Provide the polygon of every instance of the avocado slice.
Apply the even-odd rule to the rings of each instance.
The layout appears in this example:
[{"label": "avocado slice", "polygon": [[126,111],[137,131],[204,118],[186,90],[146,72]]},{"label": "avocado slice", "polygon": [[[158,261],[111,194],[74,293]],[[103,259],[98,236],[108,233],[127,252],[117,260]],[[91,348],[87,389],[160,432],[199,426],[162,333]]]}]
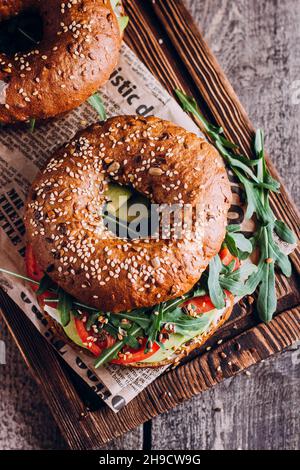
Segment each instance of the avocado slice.
[{"label": "avocado slice", "polygon": [[129,187],[123,186],[113,183],[109,183],[108,188],[105,195],[109,201],[106,208],[109,213],[117,217],[119,216],[119,212],[122,207],[126,204],[133,194]]},{"label": "avocado slice", "polygon": [[[70,314],[70,320],[69,324],[65,327],[62,327],[65,333],[72,342],[83,348],[87,349],[84,345],[82,341],[77,332],[74,316]],[[47,305],[45,307],[45,311],[58,323],[62,326],[61,324],[59,311]]]},{"label": "avocado slice", "polygon": [[83,348],[86,348],[83,343],[81,339],[78,334],[75,323],[75,320],[73,316],[71,314],[71,318],[69,324],[65,327],[63,327],[64,331],[70,340],[79,346]]}]

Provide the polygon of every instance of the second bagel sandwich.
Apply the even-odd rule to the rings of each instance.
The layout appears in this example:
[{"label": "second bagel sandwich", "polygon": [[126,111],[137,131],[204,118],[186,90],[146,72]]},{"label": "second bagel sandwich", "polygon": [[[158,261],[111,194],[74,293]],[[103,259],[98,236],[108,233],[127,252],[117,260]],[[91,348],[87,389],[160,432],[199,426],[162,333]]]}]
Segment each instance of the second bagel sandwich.
[{"label": "second bagel sandwich", "polygon": [[49,317],[52,325],[64,339],[96,357],[96,367],[106,363],[137,367],[155,367],[176,362],[204,342],[230,315],[233,305],[233,296],[227,291],[224,296],[224,308],[216,309],[208,294],[206,271],[210,262],[219,252],[224,264],[232,263],[223,245],[226,232],[227,216],[231,201],[230,185],[222,159],[215,148],[204,140],[169,122],[153,117],[120,116],[110,119],[103,124],[97,124],[80,133],[68,144],[56,152],[34,182],[28,198],[25,217],[27,237],[26,266],[28,275],[33,281],[41,306]]}]

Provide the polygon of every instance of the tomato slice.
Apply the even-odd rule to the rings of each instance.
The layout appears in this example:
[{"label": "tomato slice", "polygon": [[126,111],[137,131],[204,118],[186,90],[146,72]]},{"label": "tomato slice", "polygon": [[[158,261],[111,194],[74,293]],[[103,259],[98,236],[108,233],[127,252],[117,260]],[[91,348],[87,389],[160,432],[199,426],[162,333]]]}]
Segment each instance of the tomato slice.
[{"label": "tomato slice", "polygon": [[[25,259],[27,275],[32,279],[35,281],[39,282],[42,278],[44,274],[42,270],[39,267],[34,256],[31,244],[27,244],[26,249],[25,255]],[[34,291],[38,291],[38,286],[34,284],[31,286]]]},{"label": "tomato slice", "polygon": [[198,315],[201,314],[206,313],[214,309],[215,309],[215,307],[212,302],[209,296],[207,295],[203,295],[205,296],[201,296],[193,298],[183,303],[182,306],[183,307],[187,308],[189,305],[192,306],[193,312]]},{"label": "tomato slice", "polygon": [[240,268],[241,263],[240,262],[238,258],[231,254],[231,253],[227,247],[225,245],[224,249],[223,247],[219,253],[219,255],[221,260],[224,265],[227,266],[234,260],[235,260],[234,268],[233,269],[234,271]]},{"label": "tomato slice", "polygon": [[75,323],[78,334],[80,338],[89,351],[91,351],[93,355],[97,357],[101,354],[104,348],[102,348],[95,342],[94,342],[92,333],[86,330],[85,323],[81,319],[75,318]]},{"label": "tomato slice", "polygon": [[[209,296],[207,295],[203,295],[205,296],[201,296],[193,298],[187,301],[182,304],[182,307],[186,307],[191,306],[195,315],[206,313],[215,309],[215,307],[212,302]],[[232,302],[233,296],[229,291],[225,290],[224,292],[226,296],[226,298],[231,300]]]},{"label": "tomato slice", "polygon": [[110,362],[116,364],[124,365],[137,362],[140,362],[150,357],[156,353],[160,348],[158,344],[156,343],[153,344],[151,350],[145,354],[145,350],[147,341],[146,337],[145,339],[144,337],[141,343],[141,347],[138,349],[134,349],[129,347],[123,350],[119,355],[118,359],[115,359]]},{"label": "tomato slice", "polygon": [[97,357],[106,349],[110,347],[115,343],[115,339],[110,335],[107,332],[103,331],[105,334],[105,340],[101,340],[95,336],[94,336],[92,331],[87,331],[86,326],[86,317],[83,317],[83,319],[75,318],[75,323],[76,329],[80,338],[89,351],[91,351],[93,355]]},{"label": "tomato slice", "polygon": [[[38,264],[34,255],[33,250],[31,244],[27,244],[26,249],[25,255],[25,259],[26,269],[28,277],[29,277],[35,281],[40,282],[44,275],[44,273]],[[38,301],[40,305],[45,305],[45,299],[51,298],[55,298],[58,296],[53,293],[49,291],[47,291],[42,294],[37,296]],[[31,287],[34,292],[38,291],[39,286],[32,284]],[[47,302],[47,305],[51,306],[51,302]]]}]

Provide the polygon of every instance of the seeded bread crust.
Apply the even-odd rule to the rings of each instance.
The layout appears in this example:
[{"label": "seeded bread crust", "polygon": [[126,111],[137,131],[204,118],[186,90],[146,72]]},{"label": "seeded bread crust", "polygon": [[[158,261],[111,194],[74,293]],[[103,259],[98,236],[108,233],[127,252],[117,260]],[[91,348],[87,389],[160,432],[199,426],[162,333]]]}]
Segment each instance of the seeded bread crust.
[{"label": "seeded bread crust", "polygon": [[[0,52],[0,123],[13,123],[19,121],[26,121],[32,118],[40,120],[47,119],[66,112],[78,106],[82,103],[107,81],[118,61],[121,42],[121,36],[117,18],[112,9],[110,0],[71,0],[64,3],[60,0],[0,0],[0,21],[8,18],[30,8],[38,10],[43,20],[44,31],[42,41],[37,45],[35,50],[25,54],[18,54],[11,58]],[[69,2],[72,8],[66,7]]]},{"label": "seeded bread crust", "polygon": [[[121,312],[154,305],[163,301],[179,297],[191,289],[198,280],[212,257],[218,253],[224,239],[231,194],[230,185],[222,159],[214,147],[204,140],[171,123],[154,117],[144,118],[129,116],[121,116],[110,119],[102,125],[97,124],[80,133],[67,145],[56,152],[45,169],[37,178],[31,188],[26,209],[25,220],[28,241],[32,244],[34,254],[39,265],[61,287],[80,301],[102,311]],[[152,239],[130,240],[117,238],[104,228],[103,219],[98,213],[105,201],[104,193],[110,180],[129,185],[158,204],[184,203],[200,207],[200,224],[192,235],[179,240]]]}]

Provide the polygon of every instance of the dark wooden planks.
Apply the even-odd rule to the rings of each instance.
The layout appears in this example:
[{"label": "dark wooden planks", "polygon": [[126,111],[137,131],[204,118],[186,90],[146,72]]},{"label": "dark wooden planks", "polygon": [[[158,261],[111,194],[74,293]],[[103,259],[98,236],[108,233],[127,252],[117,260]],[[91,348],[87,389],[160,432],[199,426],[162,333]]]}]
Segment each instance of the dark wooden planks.
[{"label": "dark wooden planks", "polygon": [[21,449],[25,450],[66,449],[67,445],[58,428],[41,392],[40,388],[29,371],[21,356],[20,352],[18,348],[5,325],[4,320],[0,316],[0,340],[4,342],[6,351],[6,364],[0,364],[0,371],[1,378],[0,393],[0,450],[14,450]]},{"label": "dark wooden planks", "polygon": [[159,416],[152,421],[152,448],[156,450],[188,449],[225,450],[235,449],[252,450],[257,449],[292,450],[299,449],[300,442],[299,431],[299,389],[300,362],[299,347],[294,346],[267,361],[261,362],[250,368],[249,375],[241,374],[234,379],[230,378],[181,405],[167,414]]}]

